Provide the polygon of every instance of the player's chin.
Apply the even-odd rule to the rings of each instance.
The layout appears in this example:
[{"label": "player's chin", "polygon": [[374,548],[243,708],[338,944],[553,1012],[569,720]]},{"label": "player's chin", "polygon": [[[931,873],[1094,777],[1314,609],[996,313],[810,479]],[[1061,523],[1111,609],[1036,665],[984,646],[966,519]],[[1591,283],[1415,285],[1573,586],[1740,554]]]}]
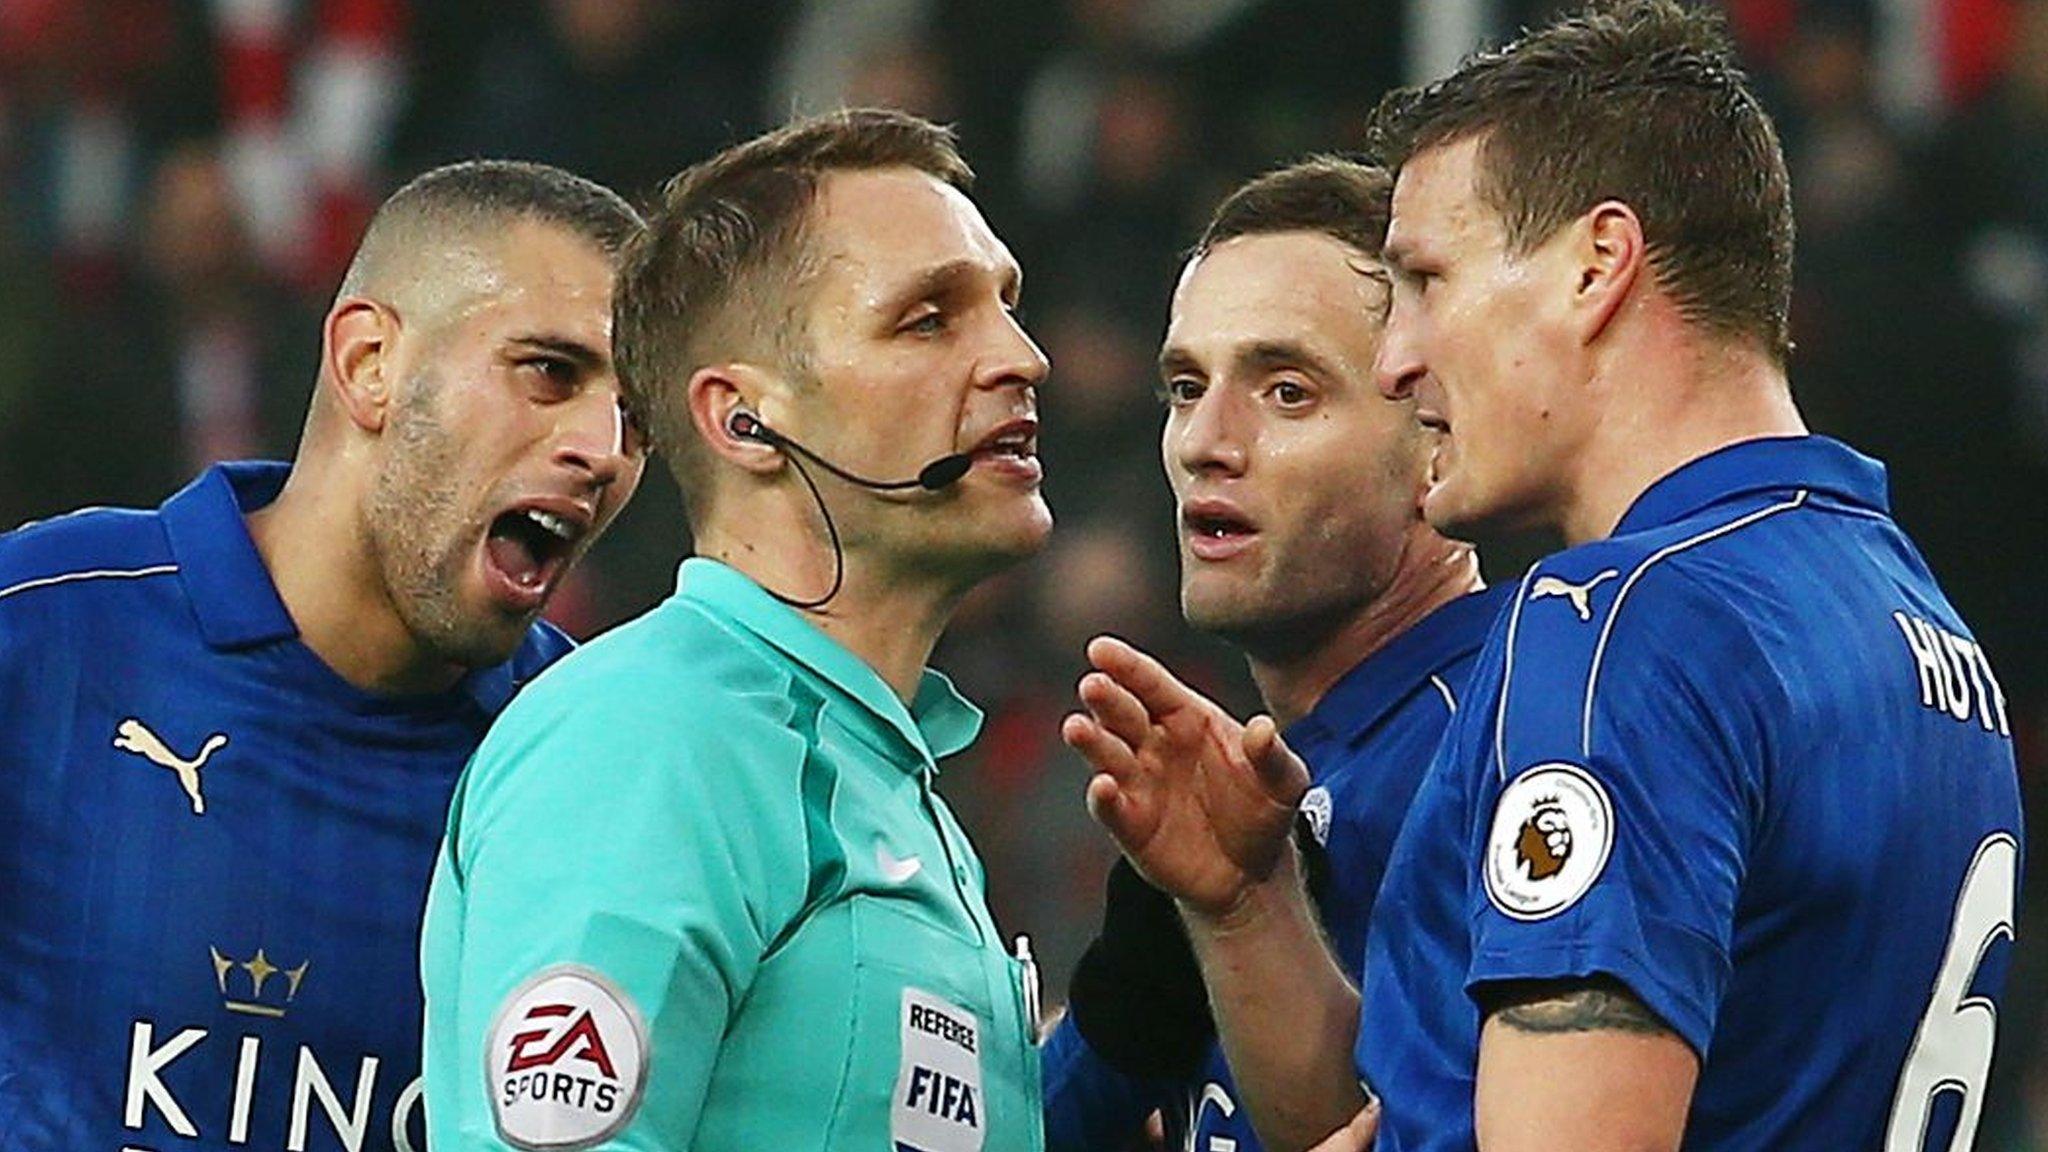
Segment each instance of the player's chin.
[{"label": "player's chin", "polygon": [[958,537],[926,553],[927,570],[934,574],[945,573],[946,578],[964,587],[992,578],[1039,554],[1050,538],[1051,520],[1049,515],[1034,517],[1018,517],[1000,521],[985,517],[976,520],[972,536]]},{"label": "player's chin", "polygon": [[1221,572],[1189,573],[1182,581],[1181,608],[1184,619],[1192,628],[1214,635],[1234,635],[1263,623],[1267,614],[1255,591],[1243,580]]},{"label": "player's chin", "polygon": [[1423,517],[1435,531],[1454,539],[1469,540],[1482,533],[1491,520],[1481,503],[1472,499],[1468,485],[1462,483],[1459,474],[1451,473],[1433,478],[1422,500]]},{"label": "player's chin", "polygon": [[449,663],[470,670],[494,667],[512,658],[524,642],[537,613],[509,616],[502,613],[491,612],[471,615],[449,633],[439,637],[436,647],[438,655]]},{"label": "player's chin", "polygon": [[485,582],[466,599],[455,645],[463,655],[459,662],[471,667],[483,667],[501,663],[517,652],[555,592],[560,580],[554,580],[538,590],[520,590],[519,594],[508,594],[505,588]]},{"label": "player's chin", "polygon": [[1000,511],[992,510],[985,520],[989,546],[1001,555],[1020,560],[1035,555],[1042,550],[1050,539],[1053,523],[1051,511],[1040,494],[1034,491],[1027,496],[1016,496],[1004,501]]}]

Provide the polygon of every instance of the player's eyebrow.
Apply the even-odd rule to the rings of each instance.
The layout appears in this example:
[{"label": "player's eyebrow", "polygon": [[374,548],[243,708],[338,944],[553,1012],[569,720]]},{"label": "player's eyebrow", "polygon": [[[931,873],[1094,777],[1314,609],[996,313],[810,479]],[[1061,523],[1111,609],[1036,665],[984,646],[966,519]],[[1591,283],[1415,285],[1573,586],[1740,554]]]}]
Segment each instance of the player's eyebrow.
[{"label": "player's eyebrow", "polygon": [[1412,280],[1414,276],[1413,263],[1418,257],[1412,245],[1401,240],[1390,237],[1383,243],[1378,255],[1379,262],[1392,280]]},{"label": "player's eyebrow", "polygon": [[1304,370],[1315,376],[1326,377],[1332,375],[1332,368],[1325,359],[1305,344],[1295,340],[1260,340],[1237,352],[1234,358],[1241,367],[1262,373],[1291,368]]},{"label": "player's eyebrow", "polygon": [[[989,268],[984,262],[961,256],[922,270],[900,290],[885,299],[883,307],[884,312],[895,312],[918,301],[943,295],[983,275]],[[1014,304],[1021,294],[1022,271],[1015,263],[1006,262],[998,268],[1001,295],[1006,303]]]},{"label": "player's eyebrow", "polygon": [[518,348],[555,354],[587,371],[601,370],[608,364],[610,359],[608,350],[600,350],[581,340],[542,333],[514,335],[507,342]]},{"label": "player's eyebrow", "polygon": [[1162,349],[1158,359],[1158,373],[1161,380],[1168,380],[1183,375],[1202,376],[1204,372],[1197,358],[1186,350],[1177,346],[1169,346]]},{"label": "player's eyebrow", "polygon": [[[1260,375],[1284,369],[1294,369],[1325,378],[1333,375],[1333,369],[1326,359],[1302,342],[1289,339],[1257,340],[1231,352],[1231,365],[1246,375]],[[1193,354],[1178,346],[1163,348],[1159,358],[1158,369],[1162,381],[1181,375],[1202,376],[1206,374],[1200,362]]]}]

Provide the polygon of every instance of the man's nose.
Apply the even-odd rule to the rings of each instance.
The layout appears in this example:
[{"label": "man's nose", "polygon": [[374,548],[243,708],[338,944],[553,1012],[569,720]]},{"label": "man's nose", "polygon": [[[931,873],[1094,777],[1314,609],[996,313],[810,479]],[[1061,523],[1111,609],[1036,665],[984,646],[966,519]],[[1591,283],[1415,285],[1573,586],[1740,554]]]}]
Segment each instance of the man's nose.
[{"label": "man's nose", "polygon": [[633,455],[629,447],[625,415],[616,392],[609,389],[591,388],[570,407],[558,432],[554,459],[570,468],[587,473],[594,487],[603,488],[615,484],[633,464]]},{"label": "man's nose", "polygon": [[1168,452],[1170,459],[1191,473],[1219,472],[1230,475],[1242,474],[1246,460],[1246,452],[1229,391],[1221,386],[1211,386],[1192,404],[1180,410],[1167,424]]},{"label": "man's nose", "polygon": [[1391,309],[1383,329],[1373,368],[1375,382],[1383,396],[1391,400],[1402,401],[1412,398],[1417,384],[1427,371],[1426,365],[1419,353],[1413,332],[1414,324],[1404,315],[1404,311],[1397,302]]}]

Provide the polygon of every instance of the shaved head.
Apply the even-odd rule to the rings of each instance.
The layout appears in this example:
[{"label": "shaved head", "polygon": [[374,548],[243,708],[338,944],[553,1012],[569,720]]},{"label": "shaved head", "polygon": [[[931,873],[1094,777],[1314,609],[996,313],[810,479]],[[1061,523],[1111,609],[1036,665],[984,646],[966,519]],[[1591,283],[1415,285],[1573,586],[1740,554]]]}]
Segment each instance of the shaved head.
[{"label": "shaved head", "polygon": [[[481,160],[445,165],[418,176],[394,192],[375,213],[338,290],[330,318],[353,301],[371,301],[391,311],[430,348],[436,334],[506,288],[507,249],[529,224],[553,230],[587,244],[615,268],[626,245],[645,227],[640,215],[608,188],[553,166],[519,161]],[[301,447],[325,439],[332,423],[334,399],[325,388],[316,388]]]},{"label": "shaved head", "polygon": [[337,294],[375,299],[430,325],[478,294],[492,291],[495,274],[494,248],[514,222],[527,221],[555,225],[586,240],[615,262],[623,247],[643,227],[640,217],[622,198],[604,187],[552,166],[514,161],[468,161],[434,169],[407,183],[385,201],[372,220]]}]

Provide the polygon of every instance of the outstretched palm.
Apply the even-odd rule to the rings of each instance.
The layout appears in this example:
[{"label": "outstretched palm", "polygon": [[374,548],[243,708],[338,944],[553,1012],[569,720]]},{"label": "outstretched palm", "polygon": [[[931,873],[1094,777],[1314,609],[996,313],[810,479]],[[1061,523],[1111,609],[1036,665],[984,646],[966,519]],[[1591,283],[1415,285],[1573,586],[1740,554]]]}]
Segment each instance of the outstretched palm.
[{"label": "outstretched palm", "polygon": [[1106,636],[1090,643],[1087,655],[1095,670],[1083,678],[1078,691],[1085,711],[1068,716],[1062,727],[1062,738],[1088,760],[1096,773],[1088,787],[1089,810],[1110,832],[1128,858],[1150,882],[1198,911],[1217,915],[1231,909],[1249,886],[1270,876],[1287,845],[1295,807],[1308,785],[1307,769],[1283,744],[1269,717],[1243,725],[1132,646]]}]

